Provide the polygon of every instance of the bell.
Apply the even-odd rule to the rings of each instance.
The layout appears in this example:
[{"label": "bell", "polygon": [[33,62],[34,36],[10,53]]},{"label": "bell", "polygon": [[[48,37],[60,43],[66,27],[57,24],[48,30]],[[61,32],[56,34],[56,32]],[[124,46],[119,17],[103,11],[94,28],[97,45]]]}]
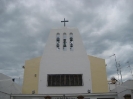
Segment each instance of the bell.
[{"label": "bell", "polygon": [[66,44],[64,44],[63,47],[66,47]]},{"label": "bell", "polygon": [[60,41],[60,38],[58,36],[56,40],[59,41]]},{"label": "bell", "polygon": [[58,42],[56,46],[59,47],[59,43]]},{"label": "bell", "polygon": [[73,47],[73,44],[71,42],[70,47]]},{"label": "bell", "polygon": [[74,38],[70,37],[70,41],[73,41],[73,39]]},{"label": "bell", "polygon": [[63,39],[64,44],[66,41],[66,39]]}]

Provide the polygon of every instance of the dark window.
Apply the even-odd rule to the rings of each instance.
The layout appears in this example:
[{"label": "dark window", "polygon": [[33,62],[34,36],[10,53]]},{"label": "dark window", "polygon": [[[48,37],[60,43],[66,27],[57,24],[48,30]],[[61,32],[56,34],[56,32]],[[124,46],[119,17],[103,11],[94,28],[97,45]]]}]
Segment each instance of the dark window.
[{"label": "dark window", "polygon": [[48,83],[48,86],[82,86],[82,74],[49,74],[47,79]]}]

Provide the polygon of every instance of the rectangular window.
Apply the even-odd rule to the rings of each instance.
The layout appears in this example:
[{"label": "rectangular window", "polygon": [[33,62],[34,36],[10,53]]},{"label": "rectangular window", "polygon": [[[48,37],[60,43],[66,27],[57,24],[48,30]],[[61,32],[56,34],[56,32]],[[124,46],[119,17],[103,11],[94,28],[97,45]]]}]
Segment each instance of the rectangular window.
[{"label": "rectangular window", "polygon": [[47,78],[48,84],[48,86],[82,86],[82,74],[48,74]]}]

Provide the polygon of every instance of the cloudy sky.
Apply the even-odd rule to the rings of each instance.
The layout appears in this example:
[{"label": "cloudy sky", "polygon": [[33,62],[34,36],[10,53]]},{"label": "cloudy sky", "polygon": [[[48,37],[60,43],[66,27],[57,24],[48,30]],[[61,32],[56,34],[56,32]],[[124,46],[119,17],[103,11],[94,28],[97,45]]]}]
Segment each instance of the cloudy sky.
[{"label": "cloudy sky", "polygon": [[122,69],[121,69],[123,77],[123,81],[129,79],[133,79],[130,72],[130,68],[127,68],[128,64],[126,63],[128,60],[133,71],[133,5],[133,0],[0,0],[0,73],[2,73],[17,79],[18,83],[22,84],[23,76],[23,71],[22,67],[24,64],[25,60],[36,57],[41,56],[43,52],[49,33],[51,28],[63,27],[63,23],[59,22],[65,18],[69,20],[69,23],[65,24],[69,27],[77,27],[82,37],[85,48],[86,48],[87,54],[103,58],[106,60],[107,67],[107,71],[108,79],[113,76],[117,78],[115,63],[115,56],[109,57],[115,53],[117,61],[120,63]]}]

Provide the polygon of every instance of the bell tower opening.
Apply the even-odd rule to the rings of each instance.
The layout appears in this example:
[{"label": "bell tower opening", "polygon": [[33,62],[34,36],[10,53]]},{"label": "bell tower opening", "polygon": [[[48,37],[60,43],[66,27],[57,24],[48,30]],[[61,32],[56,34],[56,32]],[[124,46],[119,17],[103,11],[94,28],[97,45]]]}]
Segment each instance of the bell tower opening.
[{"label": "bell tower opening", "polygon": [[73,51],[73,33],[70,33],[70,51]]},{"label": "bell tower opening", "polygon": [[63,33],[63,50],[66,51],[67,49],[67,37],[66,33]]},{"label": "bell tower opening", "polygon": [[58,51],[60,48],[60,34],[58,32],[56,35],[56,47]]}]

